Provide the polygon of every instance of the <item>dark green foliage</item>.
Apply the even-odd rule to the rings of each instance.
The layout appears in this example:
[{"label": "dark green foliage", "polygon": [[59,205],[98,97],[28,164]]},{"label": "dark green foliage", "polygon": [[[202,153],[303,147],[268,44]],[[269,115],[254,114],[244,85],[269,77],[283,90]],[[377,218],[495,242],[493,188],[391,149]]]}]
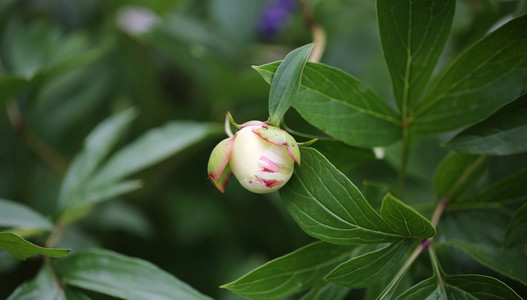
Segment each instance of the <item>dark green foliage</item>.
[{"label": "dark green foliage", "polygon": [[[0,109],[0,121],[0,299],[211,299],[305,299],[521,299],[527,295],[527,17],[523,1],[386,0],[368,1],[299,1],[288,22],[274,40],[266,40],[254,30],[266,1],[224,0],[197,1],[146,1],[139,7],[122,1],[0,1]],[[286,127],[301,142],[318,136],[321,140],[301,149],[301,166],[295,166],[293,177],[277,194],[251,195],[233,179],[222,195],[207,181],[206,162],[215,143],[224,138],[222,121],[228,110],[240,121],[259,120]],[[326,46],[322,62],[308,62],[311,52],[318,54]]]}]

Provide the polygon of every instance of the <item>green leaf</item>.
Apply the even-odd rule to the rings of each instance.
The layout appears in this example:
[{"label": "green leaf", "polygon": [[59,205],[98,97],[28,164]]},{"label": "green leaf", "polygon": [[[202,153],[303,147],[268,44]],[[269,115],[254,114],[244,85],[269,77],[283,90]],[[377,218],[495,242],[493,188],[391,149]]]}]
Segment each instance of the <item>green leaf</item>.
[{"label": "green leaf", "polygon": [[432,73],[447,39],[454,15],[455,1],[451,0],[417,1],[405,1],[377,0],[377,6],[378,22],[384,54],[391,76],[392,85],[397,105],[406,117],[407,111],[413,108],[424,89]]},{"label": "green leaf", "polygon": [[527,143],[524,142],[527,140],[527,93],[515,101],[507,105],[485,120],[465,130],[458,134],[446,144],[447,148],[464,153],[498,155],[508,155],[527,151]]},{"label": "green leaf", "polygon": [[269,105],[270,123],[278,126],[283,116],[291,106],[298,92],[301,82],[303,70],[313,47],[313,44],[308,44],[290,52],[282,62],[278,68],[272,82],[269,97]]},{"label": "green leaf", "polygon": [[[401,135],[400,118],[396,112],[381,98],[372,91],[362,86],[360,81],[340,70],[326,65],[308,62],[305,66],[300,89],[293,105],[300,115],[310,123],[332,136],[350,145],[368,147],[387,145],[399,140]],[[270,83],[279,64],[277,62],[256,67],[255,68],[266,81]]]},{"label": "green leaf", "polygon": [[69,300],[91,300],[91,298],[74,288],[66,287],[64,290],[66,295],[66,299]]},{"label": "green leaf", "polygon": [[360,256],[341,264],[331,271],[325,278],[327,281],[351,288],[364,288],[372,285],[388,274],[394,274],[404,265],[404,256],[418,244],[414,241],[402,240],[383,248]]},{"label": "green leaf", "polygon": [[53,229],[53,224],[43,216],[39,214],[39,213],[24,205],[19,203],[6,200],[0,198],[0,227],[17,228],[23,228],[40,229],[50,231]]},{"label": "green leaf", "polygon": [[405,300],[440,299],[447,299],[447,295],[444,294],[443,290],[440,285],[438,277],[434,275],[435,276],[422,281],[416,285],[406,291],[395,299],[399,300]]},{"label": "green leaf", "polygon": [[499,280],[492,277],[481,275],[455,275],[451,276],[446,276],[445,279],[447,292],[449,297],[455,299],[466,299],[470,296],[482,300],[492,300],[496,299],[509,300],[515,299],[520,300],[522,299],[517,293],[504,283]]},{"label": "green leaf", "polygon": [[50,270],[49,266],[43,266],[40,270],[35,278],[24,283],[16,288],[13,292],[6,300],[57,300],[74,299],[72,298],[66,298],[63,291],[60,287],[60,284],[55,280],[54,276]]},{"label": "green leaf", "polygon": [[187,121],[173,121],[159,128],[152,129],[113,155],[96,174],[95,173],[88,185],[89,189],[94,189],[122,179],[161,161],[188,147],[201,141],[211,134],[218,130],[218,126],[209,124]]},{"label": "green leaf", "polygon": [[86,138],[84,142],[84,148],[74,159],[66,175],[61,188],[59,199],[59,205],[63,208],[69,205],[78,205],[83,203],[83,199],[79,196],[83,191],[87,182],[98,167],[115,145],[124,132],[129,126],[131,122],[137,114],[135,109],[130,108],[108,118],[97,126]]},{"label": "green leaf", "polygon": [[339,300],[344,299],[350,290],[349,288],[339,285],[329,283],[319,287],[312,289],[299,300],[325,300],[329,299],[334,300]]},{"label": "green leaf", "polygon": [[504,239],[504,243],[503,243],[505,247],[511,247],[516,246],[527,243],[527,203],[523,204],[516,212],[509,225]]},{"label": "green leaf", "polygon": [[324,284],[323,277],[332,269],[340,263],[356,255],[360,248],[355,246],[346,246],[334,245],[322,242],[315,242],[286,255],[273,260],[250,272],[234,282],[222,286],[242,296],[254,299],[276,299],[292,295],[301,291]]},{"label": "green leaf", "polygon": [[292,179],[279,191],[282,199],[288,211],[302,229],[311,236],[334,244],[372,244],[395,241],[404,236],[395,234],[376,211],[370,206],[359,191],[347,177],[339,171],[322,155],[316,149],[302,148],[302,167],[296,167]]},{"label": "green leaf", "polygon": [[370,149],[355,147],[353,147],[338,141],[322,140],[317,140],[311,147],[315,148],[320,152],[326,157],[330,159],[331,163],[341,171],[345,172],[351,169],[360,163],[366,161],[375,160],[376,158],[374,152]]},{"label": "green leaf", "polygon": [[470,205],[476,203],[505,203],[519,201],[527,199],[527,168],[509,177],[505,178],[482,190],[476,193],[471,194],[459,199],[459,205],[465,204]]},{"label": "green leaf", "polygon": [[527,254],[523,251],[518,250],[517,248],[501,249],[497,246],[481,243],[476,243],[458,240],[454,241],[450,241],[445,243],[447,245],[453,246],[463,251],[480,263],[498,272],[523,283],[525,285],[527,285]]},{"label": "green leaf", "polygon": [[385,196],[389,193],[394,193],[388,184],[378,182],[364,181],[362,185],[363,187],[362,189],[364,197],[375,210],[379,211]]},{"label": "green leaf", "polygon": [[511,21],[489,34],[462,54],[446,72],[436,80],[437,84],[418,105],[410,125],[410,134],[436,134],[450,131],[472,125],[481,121],[488,117],[504,105],[512,101],[525,92],[525,87],[527,83],[527,30],[527,16],[522,16]]},{"label": "green leaf", "polygon": [[51,257],[61,257],[66,255],[71,251],[67,249],[46,248],[35,245],[31,243],[19,236],[10,232],[0,232],[0,248],[1,248],[10,253],[15,257],[20,260],[24,260],[27,258],[37,255],[45,255]]},{"label": "green leaf", "polygon": [[391,194],[387,194],[384,198],[380,211],[380,214],[383,219],[390,227],[393,231],[401,235],[412,238],[429,238],[435,235],[436,231],[433,225],[424,217],[411,207],[405,204]]},{"label": "green leaf", "polygon": [[59,277],[64,284],[81,288],[124,299],[211,299],[201,294],[185,283],[147,261],[129,257],[106,250],[92,249],[77,252],[66,258],[52,262]]},{"label": "green leaf", "polygon": [[457,197],[465,192],[473,186],[479,179],[482,175],[487,164],[488,158],[487,156],[482,156],[459,153],[453,152],[446,157],[440,164],[437,169],[435,174],[434,185],[435,194],[438,199],[442,198],[446,198],[453,202]]},{"label": "green leaf", "polygon": [[[445,275],[442,283],[437,276],[429,278],[419,283],[399,296],[396,300],[403,300],[440,299],[478,299],[482,300],[491,299],[500,299],[504,300],[513,299],[522,299],[520,296],[504,283],[492,277],[481,275],[467,275],[455,275],[451,276]],[[441,288],[441,284],[445,284],[446,296]]]},{"label": "green leaf", "polygon": [[125,181],[103,185],[96,188],[86,190],[76,196],[74,203],[67,208],[61,215],[59,220],[63,224],[69,224],[87,215],[91,211],[91,207],[94,205],[107,200],[115,198],[123,194],[136,190],[142,187],[142,184],[140,180],[125,180]]}]

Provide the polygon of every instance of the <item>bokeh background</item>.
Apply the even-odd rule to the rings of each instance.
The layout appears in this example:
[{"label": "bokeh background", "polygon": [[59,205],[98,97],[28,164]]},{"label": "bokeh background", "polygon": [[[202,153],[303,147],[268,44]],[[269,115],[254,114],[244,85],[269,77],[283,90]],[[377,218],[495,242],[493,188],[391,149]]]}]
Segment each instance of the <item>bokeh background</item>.
[{"label": "bokeh background", "polygon": [[[313,40],[308,24],[313,21],[326,31],[327,43],[321,62],[343,69],[391,102],[391,94],[388,73],[384,62],[376,22],[375,1],[343,0],[153,0],[149,1],[99,0],[0,0],[0,153],[0,198],[21,202],[48,216],[54,212],[60,185],[68,165],[76,153],[82,149],[83,139],[98,123],[112,114],[133,105],[140,113],[119,145],[124,145],[148,130],[174,120],[192,120],[222,124],[228,109],[238,122],[267,119],[267,102],[269,87],[251,67],[281,59],[290,51]],[[207,179],[206,167],[210,151],[223,136],[219,135],[188,149],[136,175],[145,184],[142,189],[101,205],[87,218],[69,228],[60,246],[76,250],[88,247],[101,247],[150,261],[214,299],[239,299],[235,294],[217,288],[267,261],[306,244],[312,240],[301,231],[284,210],[276,193],[263,196],[246,192],[234,180],[229,183],[225,194],[221,194]],[[479,0],[458,1],[452,31],[442,63],[484,35],[489,29],[503,21],[516,9],[519,1]],[[423,141],[417,149],[428,155],[410,163],[410,175],[416,179],[407,192],[424,202],[429,201],[433,170],[446,151],[436,148],[437,141]],[[360,185],[362,180],[389,181],[393,179],[395,155],[388,150],[388,159],[380,162],[366,155],[362,164],[356,164],[353,157],[334,157],[336,164]],[[34,276],[41,262],[38,258],[18,263],[3,251],[0,255],[0,299],[6,298],[19,284]],[[296,130],[314,134],[318,133],[292,111],[286,115],[287,124]],[[503,162],[495,166],[496,172],[502,167],[509,172],[514,156],[505,169]]]}]

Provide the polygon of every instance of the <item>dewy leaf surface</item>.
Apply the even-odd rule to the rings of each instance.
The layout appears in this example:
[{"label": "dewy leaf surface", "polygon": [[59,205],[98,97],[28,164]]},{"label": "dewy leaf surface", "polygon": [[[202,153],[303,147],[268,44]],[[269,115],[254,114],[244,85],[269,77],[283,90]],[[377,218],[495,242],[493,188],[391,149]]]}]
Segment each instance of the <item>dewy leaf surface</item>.
[{"label": "dewy leaf surface", "polygon": [[447,148],[460,152],[478,154],[501,155],[508,155],[527,151],[527,111],[527,93],[513,102],[507,105],[485,120],[465,130],[458,134],[446,144]]},{"label": "dewy leaf surface", "polygon": [[185,283],[154,265],[144,260],[129,257],[106,250],[92,250],[79,251],[64,259],[58,260],[53,263],[58,275],[65,284],[124,299],[148,300],[153,299],[179,299],[183,300],[200,299],[211,299],[201,294]]},{"label": "dewy leaf surface", "polygon": [[0,248],[10,253],[15,257],[20,260],[24,260],[27,258],[37,255],[45,255],[51,257],[61,257],[66,255],[71,251],[67,249],[46,248],[35,245],[15,234],[8,232],[0,232]]},{"label": "dewy leaf surface", "polygon": [[43,216],[37,212],[26,206],[20,203],[15,202],[2,199],[0,199],[0,227],[17,228],[33,228],[45,230],[53,230],[53,224]]},{"label": "dewy leaf surface", "polygon": [[380,214],[383,219],[390,227],[393,230],[397,233],[411,238],[429,238],[434,236],[436,232],[432,224],[424,217],[411,207],[403,203],[392,195],[388,193],[384,198],[380,211]]},{"label": "dewy leaf surface", "polygon": [[319,285],[324,283],[323,277],[338,264],[343,262],[357,254],[361,247],[334,245],[323,242],[315,242],[286,255],[271,261],[254,270],[237,280],[222,287],[230,290],[242,296],[254,299],[279,299]]},{"label": "dewy leaf surface", "polygon": [[[362,87],[360,81],[340,70],[326,65],[308,62],[304,69],[301,86],[293,106],[307,121],[332,136],[350,145],[365,147],[380,146],[390,144],[400,139],[401,132],[399,115],[381,98],[369,89]],[[281,62],[277,62],[256,67],[255,68],[268,83],[272,81],[274,74]]]},{"label": "dewy leaf surface", "polygon": [[412,109],[423,91],[432,73],[447,39],[454,13],[455,1],[450,0],[417,1],[403,0],[377,0],[377,10],[380,34],[385,58],[390,72],[393,90],[397,105],[403,114]]},{"label": "dewy leaf surface", "polygon": [[269,107],[270,123],[272,124],[279,125],[280,120],[290,107],[295,99],[301,83],[303,69],[307,61],[313,47],[313,44],[309,44],[293,50],[289,53],[277,69],[276,74],[273,78],[270,91],[269,100]]},{"label": "dewy leaf surface", "polygon": [[296,167],[291,181],[280,190],[281,197],[288,211],[302,229],[311,236],[334,244],[371,244],[395,241],[401,239],[402,235],[394,233],[381,217],[368,203],[359,191],[347,177],[339,171],[322,155],[317,150],[310,148],[302,148],[302,156],[303,162],[301,167]]},{"label": "dewy leaf surface", "polygon": [[516,212],[509,225],[507,231],[505,235],[504,244],[505,247],[511,247],[516,246],[527,243],[527,203],[523,204]]},{"label": "dewy leaf surface", "polygon": [[343,263],[330,272],[325,278],[330,282],[336,283],[351,288],[364,288],[373,285],[383,277],[390,274],[394,274],[401,268],[404,263],[403,258],[409,249],[413,249],[418,243],[414,241],[406,240],[402,240],[379,250],[362,255]]},{"label": "dewy leaf surface", "polygon": [[527,29],[527,16],[522,16],[509,22],[491,33],[470,48],[458,58],[448,70],[436,80],[437,84],[432,88],[424,99],[418,103],[410,125],[410,133],[415,134],[436,134],[450,131],[472,125],[488,117],[504,105],[514,100],[524,93],[527,82]]}]

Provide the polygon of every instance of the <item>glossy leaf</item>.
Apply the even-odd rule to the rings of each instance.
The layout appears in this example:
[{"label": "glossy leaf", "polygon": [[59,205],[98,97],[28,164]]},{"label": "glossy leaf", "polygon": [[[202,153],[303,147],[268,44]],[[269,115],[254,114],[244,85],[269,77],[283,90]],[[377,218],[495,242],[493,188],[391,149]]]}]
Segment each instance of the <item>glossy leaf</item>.
[{"label": "glossy leaf", "polygon": [[508,155],[527,151],[527,114],[527,94],[507,105],[485,120],[465,130],[458,134],[446,144],[446,148],[465,153],[499,155]]},{"label": "glossy leaf", "polygon": [[17,235],[13,233],[9,232],[0,232],[0,248],[10,253],[15,257],[20,260],[24,260],[30,257],[38,255],[43,255],[51,257],[61,257],[66,255],[71,251],[67,249],[46,248],[41,247],[31,243]]},{"label": "glossy leaf", "polygon": [[469,204],[470,203],[504,203],[524,200],[527,199],[527,169],[519,172],[501,180],[482,190],[476,193],[471,194],[459,199],[460,205],[463,203]]},{"label": "glossy leaf", "polygon": [[47,230],[49,231],[53,229],[53,224],[46,218],[30,208],[20,203],[10,201],[6,200],[0,199],[0,227],[15,228],[27,228]]},{"label": "glossy leaf", "polygon": [[434,181],[434,188],[436,196],[439,199],[444,197],[448,199],[452,202],[456,197],[470,189],[479,179],[483,173],[487,164],[488,157],[475,155],[465,154],[453,152],[449,155],[441,162],[436,171]]},{"label": "glossy leaf", "polygon": [[490,116],[501,107],[515,99],[525,92],[527,64],[527,30],[527,16],[522,16],[511,21],[491,33],[463,53],[444,74],[436,80],[437,84],[432,88],[423,101],[419,102],[410,125],[411,134],[437,134],[469,126],[479,122]]},{"label": "glossy leaf", "polygon": [[350,290],[349,288],[339,285],[328,283],[328,284],[312,289],[299,300],[325,300],[329,299],[334,300],[339,300],[344,299]]},{"label": "glossy leaf", "polygon": [[420,239],[433,237],[435,235],[436,231],[434,227],[429,220],[424,217],[411,207],[405,204],[391,194],[387,194],[384,198],[380,211],[380,214],[383,219],[395,233],[412,238],[420,238]]},{"label": "glossy leaf", "polygon": [[308,44],[290,52],[282,62],[278,68],[272,82],[269,97],[269,107],[270,123],[278,126],[283,116],[293,103],[298,92],[301,82],[303,70],[313,47],[313,44]]},{"label": "glossy leaf", "polygon": [[371,244],[394,241],[403,237],[395,233],[368,203],[359,191],[347,177],[339,171],[322,155],[316,149],[302,148],[302,154],[303,162],[301,167],[295,168],[293,176],[289,182],[280,190],[280,195],[288,211],[302,229],[311,236],[334,244]]},{"label": "glossy leaf", "polygon": [[395,193],[388,184],[378,182],[364,181],[362,185],[363,186],[362,191],[365,198],[373,208],[377,211],[379,211],[385,196],[389,193]]},{"label": "glossy leaf", "polygon": [[94,249],[79,251],[64,259],[58,260],[53,263],[58,275],[66,285],[73,286],[120,298],[130,299],[211,299],[196,291],[190,286],[152,264],[143,260],[129,257],[106,250],[98,250]]},{"label": "glossy leaf", "polygon": [[[301,86],[293,106],[307,121],[332,136],[350,145],[365,147],[388,145],[400,139],[401,134],[400,119],[397,113],[381,98],[372,91],[361,86],[360,81],[340,70],[326,65],[314,63],[307,63],[304,69]],[[255,68],[269,84],[280,62],[277,62],[256,67]]]},{"label": "glossy leaf", "polygon": [[504,244],[505,247],[511,247],[516,246],[527,243],[527,203],[523,204],[516,212],[509,225],[507,231],[505,235]]},{"label": "glossy leaf", "polygon": [[135,109],[130,108],[108,118],[97,126],[86,138],[84,142],[84,149],[74,159],[67,173],[62,185],[59,198],[59,204],[63,207],[74,204],[70,202],[76,202],[75,204],[82,204],[83,200],[79,198],[87,182],[115,145],[124,132],[129,126],[134,117],[137,115]]},{"label": "glossy leaf", "polygon": [[201,141],[211,134],[218,131],[219,127],[204,123],[180,121],[175,121],[158,128],[152,129],[113,155],[97,173],[93,175],[92,179],[89,184],[89,188],[93,188],[115,182],[143,169],[159,162],[192,145]]},{"label": "glossy leaf", "polygon": [[403,113],[414,107],[419,97],[423,91],[432,73],[447,39],[454,14],[455,0],[414,1],[380,0],[376,2],[380,34],[385,58],[390,72],[393,90],[397,105]]},{"label": "glossy leaf", "polygon": [[34,279],[27,281],[21,285],[16,288],[6,300],[37,300],[35,299],[44,300],[65,300],[70,298],[66,298],[64,292],[60,286],[60,285],[55,279],[51,271],[47,266],[43,266],[38,273]]},{"label": "glossy leaf", "polygon": [[355,246],[344,246],[334,245],[323,242],[315,242],[286,255],[273,260],[250,272],[239,279],[222,287],[230,290],[242,296],[254,299],[279,299],[319,285],[324,284],[323,277],[332,269],[337,265],[356,255],[359,249]]},{"label": "glossy leaf", "polygon": [[339,265],[328,274],[325,278],[327,281],[342,285],[351,288],[364,288],[372,285],[388,274],[395,274],[401,268],[404,263],[404,255],[417,244],[410,241],[400,241],[383,248],[352,259]]}]

